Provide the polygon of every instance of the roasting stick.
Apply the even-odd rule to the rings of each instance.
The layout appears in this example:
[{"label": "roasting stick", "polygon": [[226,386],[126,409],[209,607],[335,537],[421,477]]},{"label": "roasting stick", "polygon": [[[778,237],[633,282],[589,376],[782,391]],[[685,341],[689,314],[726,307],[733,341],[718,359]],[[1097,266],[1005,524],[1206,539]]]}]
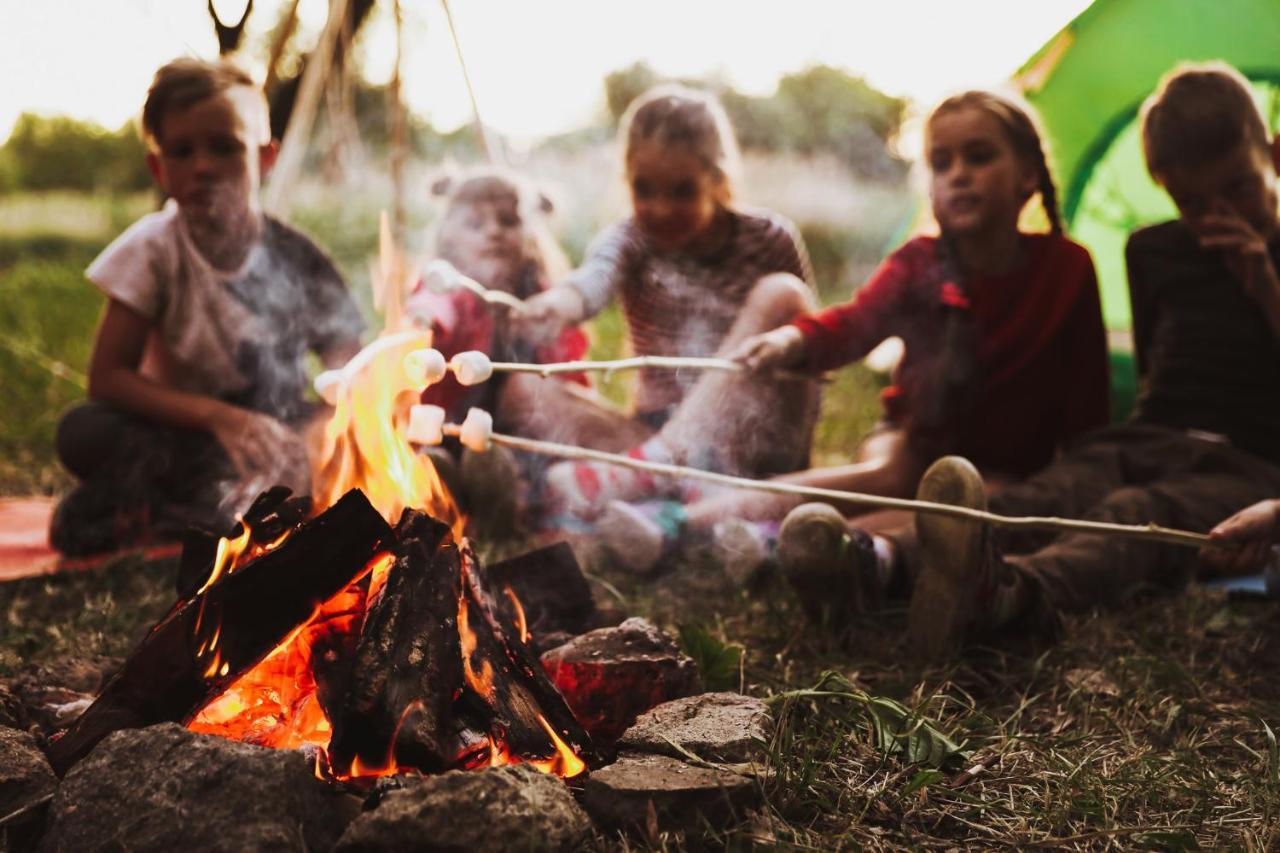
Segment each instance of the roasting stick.
[{"label": "roasting stick", "polygon": [[421,444],[439,444],[445,434],[457,436],[466,447],[479,451],[487,450],[491,444],[567,459],[596,461],[667,476],[700,480],[733,487],[773,493],[834,500],[869,507],[906,510],[984,522],[996,527],[1029,530],[1050,530],[1098,534],[1200,548],[1210,541],[1206,534],[1162,527],[1154,524],[1132,525],[1051,517],[1011,517],[972,508],[910,499],[905,499],[732,476],[689,467],[656,462],[565,444],[519,437],[492,432],[492,416],[483,410],[472,407],[462,425],[444,424],[444,410],[434,406],[415,406],[411,412],[408,440]]},{"label": "roasting stick", "polygon": [[[643,368],[716,370],[738,373],[747,369],[731,359],[717,358],[663,356],[643,356],[613,360],[584,360],[538,364],[511,362],[492,362],[486,353],[478,351],[467,351],[456,354],[448,363],[447,369],[453,373],[461,385],[467,386],[486,381],[496,372],[536,374],[545,377],[553,374],[589,371],[601,371],[609,374],[619,370]],[[769,372],[772,376],[805,381],[824,381],[818,376],[778,370]],[[444,362],[436,350],[411,352],[410,357],[425,362]]]},{"label": "roasting stick", "polygon": [[525,311],[525,304],[521,299],[507,292],[488,288],[457,270],[452,264],[442,259],[435,259],[428,263],[423,269],[423,282],[429,290],[444,291],[459,289],[468,290],[489,304],[501,305],[519,313]]}]

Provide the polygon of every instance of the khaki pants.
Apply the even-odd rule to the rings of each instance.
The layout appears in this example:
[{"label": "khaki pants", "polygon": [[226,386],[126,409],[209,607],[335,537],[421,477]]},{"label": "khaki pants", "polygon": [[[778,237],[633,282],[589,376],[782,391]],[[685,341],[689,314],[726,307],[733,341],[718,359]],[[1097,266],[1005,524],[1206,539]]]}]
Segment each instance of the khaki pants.
[{"label": "khaki pants", "polygon": [[[1259,500],[1280,496],[1280,468],[1229,446],[1172,429],[1146,425],[1108,427],[1088,434],[1068,454],[1033,477],[992,495],[990,509],[1005,515],[1050,515],[1129,524],[1154,523],[1203,533],[1233,513]],[[999,531],[996,539],[1010,564],[1036,581],[1047,603],[1062,611],[1082,610],[1097,604],[1119,605],[1137,591],[1153,588],[1178,589],[1194,578],[1200,565],[1194,548],[1097,535]]]}]

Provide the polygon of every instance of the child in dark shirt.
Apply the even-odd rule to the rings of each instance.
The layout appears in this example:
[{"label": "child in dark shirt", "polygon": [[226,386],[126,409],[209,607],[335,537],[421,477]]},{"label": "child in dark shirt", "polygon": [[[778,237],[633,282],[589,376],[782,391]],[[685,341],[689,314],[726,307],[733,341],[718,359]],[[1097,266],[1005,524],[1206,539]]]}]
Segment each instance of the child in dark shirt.
[{"label": "child in dark shirt", "polygon": [[[1149,170],[1178,205],[1179,220],[1135,231],[1126,247],[1141,387],[1137,409],[1128,423],[1091,432],[1060,460],[1032,478],[985,498],[982,479],[962,457],[944,457],[925,473],[917,493],[921,499],[992,509],[1003,514],[1079,516],[1092,520],[1206,530],[1230,514],[1280,492],[1280,451],[1273,439],[1280,424],[1280,252],[1273,146],[1244,77],[1224,65],[1186,66],[1167,77],[1142,110],[1143,145]],[[1023,618],[1050,627],[1060,612],[1121,603],[1142,588],[1178,589],[1196,574],[1196,551],[1179,546],[1085,534],[992,536],[988,527],[969,521],[919,514],[913,529],[893,535],[889,557],[911,589],[909,631],[916,650],[929,658],[954,651],[972,629],[997,630]],[[793,573],[865,570],[876,559],[862,548],[819,548],[810,543],[783,555]]]},{"label": "child in dark shirt", "polygon": [[259,211],[257,197],[260,181],[275,158],[263,94],[246,72],[228,63],[179,58],[157,71],[141,115],[149,168],[169,198],[163,209],[143,217],[102,252],[85,273],[108,297],[89,369],[89,401],[69,411],[58,426],[57,452],[64,465],[82,482],[59,503],[50,527],[50,544],[67,554],[85,554],[175,534],[191,524],[222,530],[260,489],[279,483],[307,491],[310,476],[301,431],[314,413],[305,393],[307,353],[314,352],[329,366],[341,365],[358,349],[363,320],[333,264],[307,237]]}]

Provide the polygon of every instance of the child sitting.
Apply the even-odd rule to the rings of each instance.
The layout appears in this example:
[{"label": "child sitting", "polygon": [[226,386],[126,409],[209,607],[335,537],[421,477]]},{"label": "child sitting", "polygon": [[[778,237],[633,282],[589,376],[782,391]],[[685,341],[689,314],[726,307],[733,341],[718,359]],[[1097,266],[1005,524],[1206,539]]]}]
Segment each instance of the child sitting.
[{"label": "child sitting", "polygon": [[[992,495],[991,510],[1010,515],[1059,515],[1103,521],[1203,530],[1242,508],[1280,492],[1280,297],[1276,170],[1269,134],[1246,81],[1230,67],[1213,64],[1182,68],[1166,78],[1142,111],[1142,139],[1149,172],[1174,200],[1180,219],[1139,230],[1130,236],[1126,252],[1141,389],[1136,410],[1128,423],[1091,432],[1044,472]],[[915,526],[882,541],[881,557],[861,541],[779,551],[794,573],[840,570],[895,575],[911,586],[909,636],[919,653],[935,657],[956,650],[971,629],[999,629],[1025,617],[1046,628],[1056,625],[1058,613],[1104,604],[1117,605],[1144,588],[1178,589],[1197,572],[1196,552],[1180,546],[1086,534],[1000,536],[998,550],[988,529],[975,522],[918,514]],[[930,468],[917,490],[919,498],[980,508],[986,504],[981,476],[963,457],[946,457]]]},{"label": "child sitting", "polygon": [[[793,224],[773,213],[734,206],[732,175],[737,166],[736,142],[720,104],[707,94],[679,87],[662,87],[646,93],[630,106],[620,132],[634,216],[607,230],[593,242],[581,267],[558,286],[528,301],[528,326],[545,334],[597,314],[616,296],[621,299],[631,345],[636,355],[723,356],[748,337],[783,324],[813,306],[808,259]],[[551,420],[579,430],[579,444],[627,451],[636,458],[683,463],[726,472],[758,475],[792,471],[806,464],[818,397],[814,383],[727,373],[653,370],[640,372],[634,418],[602,417],[597,410],[578,405],[539,406]],[[588,462],[564,462],[551,467],[545,485],[549,504],[559,520],[593,521],[611,499],[632,500],[656,496],[669,484],[620,467]],[[590,435],[579,427],[585,421],[596,424]]]},{"label": "child sitting", "polygon": [[[777,478],[787,483],[900,497],[910,496],[924,468],[941,455],[955,451],[969,455],[984,472],[1001,480],[1017,480],[1043,467],[1080,433],[1107,422],[1107,354],[1094,268],[1087,250],[1062,236],[1054,185],[1039,135],[1027,110],[1010,99],[979,90],[947,98],[932,111],[926,123],[925,163],[929,173],[930,198],[940,237],[916,237],[891,255],[849,302],[796,318],[792,323],[742,342],[733,356],[754,369],[801,368],[815,373],[859,360],[887,338],[897,335],[906,345],[892,385],[883,392],[884,420],[860,447],[851,465],[803,471]],[[801,498],[741,491],[724,493],[684,508],[683,529],[695,534],[717,529],[723,552],[757,541],[745,554],[766,557],[764,543]],[[787,526],[805,537],[845,535],[844,516],[864,511],[861,507],[813,504],[787,518]],[[1037,192],[1050,226],[1049,235],[1019,231],[1019,216]],[[803,599],[812,603],[828,600],[821,584]],[[629,526],[628,539],[645,540],[638,520]],[[611,507],[610,518],[628,516],[622,507]]]},{"label": "child sitting", "polygon": [[108,297],[88,370],[90,401],[68,411],[58,427],[57,452],[64,465],[82,482],[61,501],[51,523],[50,543],[66,554],[93,553],[156,536],[172,536],[192,523],[222,531],[259,489],[279,483],[306,492],[309,471],[298,431],[314,412],[305,398],[307,352],[316,352],[327,365],[338,366],[358,349],[363,320],[333,264],[307,237],[259,211],[257,194],[262,176],[275,159],[263,94],[246,73],[232,64],[179,58],[157,71],[141,115],[148,166],[169,198],[162,210],[143,217],[102,252],[85,273]]},{"label": "child sitting", "polygon": [[[432,192],[449,196],[433,239],[434,255],[486,288],[526,299],[549,289],[552,281],[568,273],[568,260],[541,220],[552,210],[550,200],[527,189],[515,177],[491,170],[477,172],[462,179],[443,178],[432,184]],[[584,359],[590,344],[583,330],[567,325],[552,343],[536,347],[516,334],[508,307],[492,305],[471,291],[459,289],[437,294],[421,284],[406,302],[406,312],[415,319],[431,326],[434,347],[448,359],[461,351],[483,351],[496,361],[546,362]],[[473,405],[491,411],[499,424],[506,422],[498,406],[498,390],[509,375],[498,375],[488,382],[464,388],[451,374],[425,391],[422,401],[445,407],[449,421],[460,422]],[[569,378],[578,384],[588,384],[582,375]]]},{"label": "child sitting", "polygon": [[[435,255],[484,287],[525,299],[547,290],[552,281],[568,273],[569,263],[543,221],[551,211],[551,200],[532,191],[515,177],[493,170],[480,170],[460,179],[442,178],[432,184],[433,193],[448,197],[432,240]],[[439,293],[427,289],[424,282],[405,302],[406,314],[431,328],[434,346],[448,359],[462,351],[480,350],[496,361],[544,363],[584,359],[590,343],[582,329],[567,325],[553,342],[538,347],[518,335],[508,307],[492,305],[471,291],[460,289]],[[536,427],[541,421],[519,410],[522,395],[501,392],[512,374],[498,374],[488,382],[463,387],[451,373],[423,393],[423,402],[445,407],[448,420],[459,424],[472,406],[491,412],[499,430],[538,437]],[[506,519],[517,507],[507,505],[516,497],[511,487],[517,474],[508,453],[497,447],[487,454],[461,453],[465,477],[453,470],[454,459],[437,452],[431,455],[448,482],[465,490],[469,508]],[[590,386],[584,374],[558,376],[587,394]]]}]

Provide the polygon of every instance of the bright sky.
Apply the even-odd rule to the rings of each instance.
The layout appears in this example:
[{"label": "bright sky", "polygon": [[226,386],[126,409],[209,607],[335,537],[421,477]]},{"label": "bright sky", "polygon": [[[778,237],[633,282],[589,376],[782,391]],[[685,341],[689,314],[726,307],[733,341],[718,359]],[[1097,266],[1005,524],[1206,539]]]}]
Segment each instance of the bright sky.
[{"label": "bright sky", "polygon": [[[502,132],[524,140],[584,125],[603,108],[602,76],[640,59],[673,77],[718,73],[739,90],[767,94],[781,75],[821,62],[862,75],[880,89],[927,104],[953,88],[999,84],[1033,52],[1088,5],[1090,0],[687,0],[454,0],[450,3],[484,120]],[[218,49],[204,0],[6,0],[0,38],[0,139],[20,113],[67,114],[117,127],[137,113],[154,69],[179,54],[213,57]],[[411,108],[444,130],[468,120],[470,105],[439,0],[402,0],[405,16],[404,94]],[[388,0],[380,0],[359,54],[368,78],[379,83],[389,76],[395,50]],[[260,45],[287,0],[256,0],[247,42]],[[302,42],[309,45],[323,24],[327,0],[301,0]],[[216,0],[225,18],[238,18],[245,0]]]}]

